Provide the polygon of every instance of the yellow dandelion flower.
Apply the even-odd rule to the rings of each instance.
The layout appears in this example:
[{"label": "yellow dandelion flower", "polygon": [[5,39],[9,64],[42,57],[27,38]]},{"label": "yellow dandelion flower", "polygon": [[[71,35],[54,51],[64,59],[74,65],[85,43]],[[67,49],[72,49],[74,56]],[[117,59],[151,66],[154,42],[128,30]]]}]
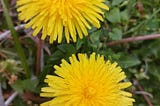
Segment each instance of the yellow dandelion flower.
[{"label": "yellow dandelion flower", "polygon": [[41,106],[133,106],[134,99],[131,98],[132,94],[128,92],[124,91],[124,89],[132,85],[131,84],[130,82],[122,82],[122,80],[126,78],[125,74],[119,66],[117,66],[117,63],[110,63],[110,61],[105,62],[104,57],[99,55],[96,58],[95,53],[92,53],[89,59],[85,54],[78,54],[78,60],[75,55],[72,55],[69,59],[69,63],[64,60],[62,60],[62,62],[60,66],[54,66],[55,70],[56,69],[55,73],[59,76],[47,75],[45,81],[47,84],[48,82],[49,87],[44,87],[40,90],[42,90],[41,96],[44,97],[54,97],[53,99],[47,102],[42,103]]},{"label": "yellow dandelion flower", "polygon": [[41,39],[44,40],[48,35],[50,38],[49,42],[52,43],[58,39],[58,43],[62,42],[63,33],[68,43],[70,42],[70,37],[72,38],[75,43],[76,39],[76,35],[78,34],[80,38],[83,38],[83,35],[87,36],[88,34],[87,29],[91,29],[91,25],[93,25],[98,28],[100,27],[100,22],[98,21],[103,21],[103,17],[101,16],[105,13],[101,9],[109,10],[108,6],[104,5],[105,0],[18,0],[17,2],[17,6],[18,6],[17,10],[19,13],[19,19],[24,21],[27,22],[26,27],[30,27],[31,26],[33,30],[34,28],[33,36],[36,36],[41,30],[42,34]]}]

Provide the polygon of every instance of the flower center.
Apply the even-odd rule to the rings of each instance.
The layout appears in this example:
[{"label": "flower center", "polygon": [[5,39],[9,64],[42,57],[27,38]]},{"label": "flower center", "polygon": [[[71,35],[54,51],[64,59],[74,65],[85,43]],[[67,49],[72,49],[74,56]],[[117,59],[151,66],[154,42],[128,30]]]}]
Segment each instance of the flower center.
[{"label": "flower center", "polygon": [[95,96],[96,90],[96,89],[92,87],[88,87],[84,89],[84,94],[83,94],[86,99],[89,99],[93,97],[94,94]]}]

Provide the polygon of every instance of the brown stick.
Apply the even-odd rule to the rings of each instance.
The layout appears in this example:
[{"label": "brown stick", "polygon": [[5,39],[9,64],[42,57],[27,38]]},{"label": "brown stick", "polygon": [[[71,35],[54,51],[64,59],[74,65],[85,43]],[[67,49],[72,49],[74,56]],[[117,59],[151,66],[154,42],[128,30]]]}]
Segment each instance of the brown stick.
[{"label": "brown stick", "polygon": [[120,44],[132,42],[136,41],[145,40],[149,40],[153,39],[160,38],[160,34],[153,34],[144,36],[133,37],[125,38],[121,40],[115,41],[110,42],[105,45],[110,46],[111,46]]},{"label": "brown stick", "polygon": [[34,73],[38,76],[41,70],[41,66],[42,54],[41,50],[43,49],[42,44],[43,46],[43,41],[40,39],[38,39],[37,46],[36,60],[36,73]]},{"label": "brown stick", "polygon": [[[148,105],[149,106],[153,106],[152,102],[151,101],[147,95],[143,94],[142,94]],[[134,82],[137,86],[138,90],[143,91],[144,91],[143,87],[139,84],[137,80],[134,80]]]}]

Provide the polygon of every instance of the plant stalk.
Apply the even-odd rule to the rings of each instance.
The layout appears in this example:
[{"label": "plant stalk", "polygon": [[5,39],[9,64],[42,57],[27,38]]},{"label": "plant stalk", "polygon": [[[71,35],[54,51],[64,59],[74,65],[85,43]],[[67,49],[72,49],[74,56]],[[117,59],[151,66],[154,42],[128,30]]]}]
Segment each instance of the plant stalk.
[{"label": "plant stalk", "polygon": [[18,55],[22,63],[22,65],[23,67],[27,78],[30,78],[30,73],[27,61],[22,47],[18,38],[18,35],[14,28],[14,26],[10,16],[7,8],[4,2],[4,0],[1,0],[2,5],[3,7],[5,18],[7,22],[8,27],[10,30],[13,37],[14,43],[15,43],[15,47],[17,50]]}]

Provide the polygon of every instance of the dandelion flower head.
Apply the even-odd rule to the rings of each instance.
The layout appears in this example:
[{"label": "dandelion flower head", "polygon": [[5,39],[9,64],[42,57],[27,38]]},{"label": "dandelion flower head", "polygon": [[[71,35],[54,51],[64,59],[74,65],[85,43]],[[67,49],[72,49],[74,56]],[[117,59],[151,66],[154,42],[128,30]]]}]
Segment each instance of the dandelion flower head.
[{"label": "dandelion flower head", "polygon": [[109,10],[108,6],[104,5],[105,0],[18,0],[17,2],[17,6],[18,6],[17,10],[19,13],[19,18],[20,20],[24,20],[27,24],[26,23],[26,27],[32,27],[33,30],[34,28],[33,36],[36,36],[39,32],[43,32],[42,33],[41,39],[43,40],[48,36],[50,37],[48,42],[52,43],[58,39],[58,43],[61,43],[63,36],[64,35],[68,43],[70,42],[70,38],[72,38],[75,43],[78,34],[81,39],[82,37],[88,35],[87,29],[91,29],[91,25],[93,25],[98,28],[100,27],[100,21],[103,21],[103,17],[102,17],[104,13],[102,9]]},{"label": "dandelion flower head", "polygon": [[124,89],[132,85],[130,84],[132,83],[121,81],[126,78],[125,74],[119,66],[117,66],[117,63],[112,63],[109,61],[105,62],[104,57],[99,55],[96,57],[95,53],[92,53],[89,59],[85,54],[78,54],[78,58],[74,55],[73,55],[69,58],[69,62],[62,60],[62,62],[59,67],[58,65],[54,66],[55,70],[56,69],[55,73],[59,76],[47,75],[45,81],[48,85],[48,87],[44,87],[41,89],[42,93],[40,95],[43,97],[53,97],[53,99],[49,101],[42,103],[41,106],[133,106],[134,99],[132,98],[132,94],[128,92],[124,91]]}]

